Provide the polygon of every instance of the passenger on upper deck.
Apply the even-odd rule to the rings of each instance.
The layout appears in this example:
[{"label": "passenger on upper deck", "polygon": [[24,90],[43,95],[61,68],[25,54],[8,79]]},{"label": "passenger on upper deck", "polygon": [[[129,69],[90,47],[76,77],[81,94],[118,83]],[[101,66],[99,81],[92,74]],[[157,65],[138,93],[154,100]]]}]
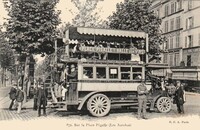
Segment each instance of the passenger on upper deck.
[{"label": "passenger on upper deck", "polygon": [[137,52],[137,48],[133,45],[135,44],[131,43],[130,48],[130,49],[134,49],[134,50],[131,55],[131,61],[139,61],[137,62],[141,61],[140,58],[139,54]]}]

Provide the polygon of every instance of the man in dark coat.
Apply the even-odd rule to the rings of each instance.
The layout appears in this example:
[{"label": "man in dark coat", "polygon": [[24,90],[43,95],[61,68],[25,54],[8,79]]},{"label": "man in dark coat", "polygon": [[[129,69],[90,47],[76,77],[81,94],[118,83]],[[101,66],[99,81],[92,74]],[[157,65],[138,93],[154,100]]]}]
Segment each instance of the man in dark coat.
[{"label": "man in dark coat", "polygon": [[71,69],[71,73],[70,73],[67,75],[69,83],[70,82],[72,82],[77,80],[78,74],[77,76],[78,73],[76,68],[74,64],[71,64],[70,69]]},{"label": "man in dark coat", "polygon": [[16,99],[17,85],[15,82],[13,85],[13,87],[11,87],[9,94],[9,96],[11,100],[10,107],[9,105],[9,110],[12,110],[12,108],[14,104],[15,99]]},{"label": "man in dark coat", "polygon": [[[42,116],[41,115],[41,108],[43,108],[43,112],[44,116],[47,116],[46,113],[47,97],[48,93],[47,89],[44,88],[44,84],[42,84],[38,86],[37,97],[38,111],[38,117]],[[41,107],[42,106],[44,107]]]},{"label": "man in dark coat", "polygon": [[177,105],[177,107],[178,113],[183,114],[184,114],[184,106],[183,108],[184,100],[184,91],[182,87],[181,86],[181,82],[179,81],[177,81],[176,89],[175,96],[175,101]]},{"label": "man in dark coat", "polygon": [[33,110],[37,110],[37,96],[38,86],[37,86],[33,89],[33,93],[34,97],[33,96],[34,99]]}]

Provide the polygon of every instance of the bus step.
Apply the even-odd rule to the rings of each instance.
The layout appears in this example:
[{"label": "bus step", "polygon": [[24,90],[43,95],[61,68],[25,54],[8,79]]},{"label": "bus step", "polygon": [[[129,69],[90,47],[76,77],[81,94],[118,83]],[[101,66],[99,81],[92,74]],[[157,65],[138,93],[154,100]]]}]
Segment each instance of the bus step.
[{"label": "bus step", "polygon": [[134,103],[139,101],[137,100],[115,100],[111,101],[111,103]]},{"label": "bus step", "polygon": [[67,111],[67,109],[65,108],[58,108],[55,110],[60,111]]},{"label": "bus step", "polygon": [[125,103],[121,104],[123,103],[120,103],[116,104],[111,104],[112,107],[116,107],[125,106],[138,106],[138,103]]}]

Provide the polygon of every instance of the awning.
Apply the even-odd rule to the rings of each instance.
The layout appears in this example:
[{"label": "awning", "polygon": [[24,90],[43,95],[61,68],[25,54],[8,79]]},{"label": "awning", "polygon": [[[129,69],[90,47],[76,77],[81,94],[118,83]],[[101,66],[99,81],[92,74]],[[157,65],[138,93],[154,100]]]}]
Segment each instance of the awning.
[{"label": "awning", "polygon": [[[67,31],[66,29],[65,36],[62,41],[66,44],[76,44],[79,42],[88,42],[92,43],[91,41],[99,43],[108,43],[112,44],[112,43],[116,45],[123,44],[137,43],[138,41],[143,40],[146,38],[146,34],[144,32],[134,31],[121,30],[111,29],[103,29],[95,28],[77,27],[69,27]],[[138,44],[140,44],[139,42]]]},{"label": "awning", "polygon": [[144,32],[134,31],[121,30],[111,29],[106,29],[94,28],[78,27],[77,28],[77,32],[81,33],[79,34],[84,34],[97,35],[112,36],[126,37],[139,38],[145,38],[145,34]]},{"label": "awning", "polygon": [[169,69],[169,68],[168,64],[156,63],[150,63],[146,65],[147,68],[154,69]]}]

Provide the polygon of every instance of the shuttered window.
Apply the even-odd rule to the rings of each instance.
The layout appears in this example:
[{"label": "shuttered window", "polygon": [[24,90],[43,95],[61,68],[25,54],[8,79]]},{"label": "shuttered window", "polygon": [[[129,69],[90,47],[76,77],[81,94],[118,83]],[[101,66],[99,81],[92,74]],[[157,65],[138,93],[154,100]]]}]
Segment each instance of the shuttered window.
[{"label": "shuttered window", "polygon": [[176,48],[178,48],[180,44],[180,35],[179,33],[176,37]]},{"label": "shuttered window", "polygon": [[167,5],[165,5],[165,16],[168,16],[169,12],[169,6]]},{"label": "shuttered window", "polygon": [[189,47],[193,47],[193,37],[194,36],[190,35],[188,37],[188,45]]},{"label": "shuttered window", "polygon": [[173,1],[171,4],[171,13],[172,15],[175,11],[175,3]]},{"label": "shuttered window", "polygon": [[170,22],[170,31],[173,31],[174,29],[174,19],[171,19]]},{"label": "shuttered window", "polygon": [[199,46],[200,44],[200,34],[199,32],[198,41]]},{"label": "shuttered window", "polygon": [[181,21],[180,16],[176,18],[176,29],[180,29],[181,27],[180,22],[181,24]]},{"label": "shuttered window", "polygon": [[171,35],[170,40],[170,49],[174,48],[173,47],[173,37]]},{"label": "shuttered window", "polygon": [[168,31],[168,21],[165,21],[165,33],[169,32]]}]

